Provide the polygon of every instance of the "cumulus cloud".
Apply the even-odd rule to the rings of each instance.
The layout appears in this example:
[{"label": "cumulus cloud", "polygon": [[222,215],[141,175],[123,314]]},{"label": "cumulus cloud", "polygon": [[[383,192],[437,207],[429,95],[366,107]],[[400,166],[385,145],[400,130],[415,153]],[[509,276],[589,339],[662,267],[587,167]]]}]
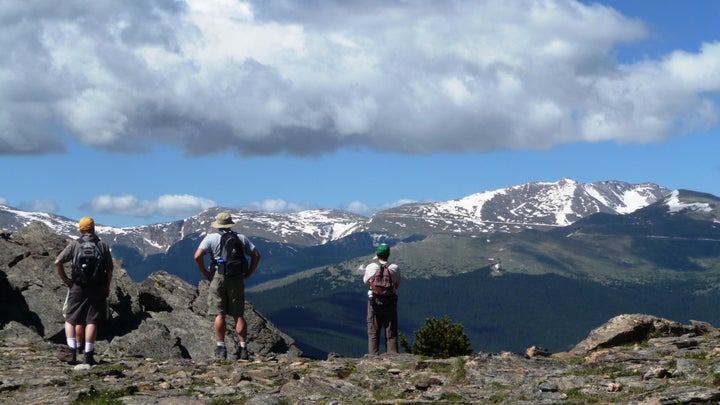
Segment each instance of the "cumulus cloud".
[{"label": "cumulus cloud", "polygon": [[[0,58],[0,154],[39,154],[63,150],[61,133],[97,148],[132,152],[163,144],[184,148],[191,154],[206,155],[231,150],[240,155],[319,155],[347,147],[363,147],[412,154],[542,148],[568,142],[649,142],[718,124],[718,108],[714,98],[720,90],[720,43],[706,43],[695,52],[675,52],[658,59],[622,64],[612,58],[617,46],[644,38],[649,34],[641,21],[630,19],[605,6],[568,0],[525,2],[503,0],[440,2],[317,1],[313,2],[196,0],[130,2],[69,0],[62,2],[0,2],[0,44],[7,58]],[[110,197],[106,205],[138,214],[159,209],[159,201],[132,203],[132,198]]]},{"label": "cumulus cloud", "polygon": [[253,202],[244,207],[248,209],[265,212],[283,213],[298,212],[315,208],[317,208],[308,204],[302,204],[286,201],[282,199],[269,199],[258,202]]},{"label": "cumulus cloud", "polygon": [[416,202],[417,201],[406,199],[403,199],[390,203],[383,204],[378,206],[373,206],[360,201],[353,201],[349,203],[345,210],[361,215],[369,216],[376,212],[407,204]]},{"label": "cumulus cloud", "polygon": [[18,208],[26,211],[37,212],[53,213],[59,211],[59,206],[54,201],[48,200],[32,200],[34,201],[20,202]]},{"label": "cumulus cloud", "polygon": [[375,211],[373,208],[367,204],[360,201],[351,201],[346,208],[347,211],[358,214],[363,215],[368,215]]},{"label": "cumulus cloud", "polygon": [[92,212],[141,217],[149,217],[154,215],[175,216],[184,216],[194,214],[211,207],[217,206],[215,202],[208,199],[187,195],[162,195],[156,200],[143,200],[131,195],[112,196],[110,195],[101,195],[93,198],[91,202],[83,206],[82,208]]}]

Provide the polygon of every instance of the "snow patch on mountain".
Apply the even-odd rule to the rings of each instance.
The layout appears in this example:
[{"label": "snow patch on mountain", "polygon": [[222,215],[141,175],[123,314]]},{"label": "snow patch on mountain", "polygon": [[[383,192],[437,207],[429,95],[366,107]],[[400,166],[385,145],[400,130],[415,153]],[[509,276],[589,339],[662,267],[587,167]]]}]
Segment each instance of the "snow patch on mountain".
[{"label": "snow patch on mountain", "polygon": [[460,199],[437,203],[433,204],[435,209],[426,212],[433,217],[438,217],[445,214],[452,214],[470,218],[476,221],[482,221],[482,209],[485,203],[493,199],[496,195],[504,193],[506,189],[498,189],[500,190],[486,191],[468,196]]},{"label": "snow patch on mountain", "polygon": [[666,200],[666,204],[670,213],[676,213],[687,210],[707,212],[712,212],[712,207],[707,203],[684,203],[680,201],[679,196],[679,191],[675,190],[670,194]]}]

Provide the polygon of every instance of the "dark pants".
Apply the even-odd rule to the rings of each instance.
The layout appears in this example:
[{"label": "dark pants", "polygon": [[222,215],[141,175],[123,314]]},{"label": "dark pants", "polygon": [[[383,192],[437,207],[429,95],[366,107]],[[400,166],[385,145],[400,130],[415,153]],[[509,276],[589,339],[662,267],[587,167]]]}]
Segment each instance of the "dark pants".
[{"label": "dark pants", "polygon": [[379,355],[380,336],[383,329],[385,330],[386,346],[387,353],[398,353],[398,326],[397,301],[387,305],[381,306],[374,305],[368,300],[367,322],[368,338],[368,353],[372,355]]}]

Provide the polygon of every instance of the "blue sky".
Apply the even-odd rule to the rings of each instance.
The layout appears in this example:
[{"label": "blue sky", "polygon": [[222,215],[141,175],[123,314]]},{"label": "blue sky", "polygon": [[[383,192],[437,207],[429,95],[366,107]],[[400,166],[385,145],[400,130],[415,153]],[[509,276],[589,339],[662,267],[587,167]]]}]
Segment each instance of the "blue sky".
[{"label": "blue sky", "polygon": [[26,210],[51,212],[74,219],[90,214],[103,225],[130,226],[181,219],[213,206],[284,212],[316,208],[342,209],[365,214],[410,201],[442,201],[523,183],[570,178],[583,183],[608,180],[655,183],[673,189],[690,189],[720,196],[720,30],[720,1],[481,1],[309,1],[164,0],[150,3],[101,0],[92,2],[9,1],[0,3],[0,42],[5,55],[0,60],[0,158],[3,162],[0,203]]}]

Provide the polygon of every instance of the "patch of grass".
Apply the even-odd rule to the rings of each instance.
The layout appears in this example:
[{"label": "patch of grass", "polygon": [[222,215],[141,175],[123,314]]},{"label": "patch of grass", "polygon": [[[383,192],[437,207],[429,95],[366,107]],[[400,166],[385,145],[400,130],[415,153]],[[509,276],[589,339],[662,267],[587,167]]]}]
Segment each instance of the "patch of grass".
[{"label": "patch of grass", "polygon": [[442,399],[447,402],[454,403],[463,403],[464,399],[465,398],[456,393],[448,393],[444,395],[443,395]]},{"label": "patch of grass", "polygon": [[384,401],[394,399],[404,399],[406,395],[404,392],[398,393],[398,391],[394,389],[383,388],[379,389],[373,391],[373,398],[377,401]]},{"label": "patch of grass", "polygon": [[700,361],[704,361],[708,359],[706,353],[704,352],[700,352],[696,353],[689,353],[683,356],[684,358],[697,360]]},{"label": "patch of grass", "polygon": [[713,373],[711,378],[711,382],[712,386],[716,386],[714,387],[720,386],[720,373]]},{"label": "patch of grass", "polygon": [[507,393],[497,393],[488,398],[489,403],[506,403],[509,397]]},{"label": "patch of grass", "polygon": [[205,387],[210,386],[215,384],[215,380],[207,378],[203,379],[199,379],[195,379],[194,378],[190,384],[190,387]]},{"label": "patch of grass", "polygon": [[616,373],[623,371],[622,366],[617,364],[613,365],[609,365],[597,367],[591,366],[579,368],[571,371],[569,374],[577,376],[602,375],[608,374],[612,376]]},{"label": "patch of grass", "polygon": [[563,360],[565,362],[572,365],[572,364],[577,365],[583,365],[585,362],[585,358],[583,357],[573,357]]},{"label": "patch of grass", "polygon": [[196,387],[197,388],[210,386],[215,384],[215,381],[213,379],[209,379],[193,379],[186,389],[184,391],[183,395],[188,397],[193,396],[197,393]]},{"label": "patch of grass", "polygon": [[[247,400],[244,398],[240,398],[233,397],[229,398],[216,398],[207,403],[209,405],[227,405],[234,404],[243,403]],[[284,401],[282,402],[278,402],[275,404],[279,405],[283,405],[287,403],[288,402]]]},{"label": "patch of grass", "polygon": [[598,403],[599,399],[591,396],[582,391],[582,389],[577,387],[566,390],[560,391],[567,395],[568,400],[574,403],[582,403],[586,404],[591,403]]},{"label": "patch of grass", "polygon": [[467,371],[465,368],[465,362],[463,358],[457,358],[454,366],[452,370],[452,374],[450,375],[450,379],[451,383],[458,383],[464,380],[467,376]]},{"label": "patch of grass", "polygon": [[77,399],[70,404],[77,405],[95,404],[108,405],[121,405],[124,403],[118,399],[124,396],[131,395],[138,390],[134,387],[128,387],[122,390],[115,391],[109,390],[97,390],[93,387],[86,393],[81,393]]},{"label": "patch of grass", "polygon": [[626,377],[642,375],[642,371],[636,370],[625,370],[621,364],[614,364],[610,365],[606,365],[598,367],[592,366],[583,367],[575,369],[569,372],[570,375],[581,376],[602,375],[606,375],[610,378]]},{"label": "patch of grass", "polygon": [[452,370],[452,366],[448,363],[443,361],[444,362],[430,362],[429,364],[429,368],[434,371],[441,374],[445,375],[449,374]]},{"label": "patch of grass", "polygon": [[497,382],[491,382],[490,385],[491,386],[493,390],[510,390],[514,387]]},{"label": "patch of grass", "polygon": [[[350,361],[346,361],[341,368],[337,369],[336,372],[337,377],[341,379],[347,378],[357,371],[357,367],[354,363]],[[309,373],[309,369],[305,369],[306,373]]]}]

